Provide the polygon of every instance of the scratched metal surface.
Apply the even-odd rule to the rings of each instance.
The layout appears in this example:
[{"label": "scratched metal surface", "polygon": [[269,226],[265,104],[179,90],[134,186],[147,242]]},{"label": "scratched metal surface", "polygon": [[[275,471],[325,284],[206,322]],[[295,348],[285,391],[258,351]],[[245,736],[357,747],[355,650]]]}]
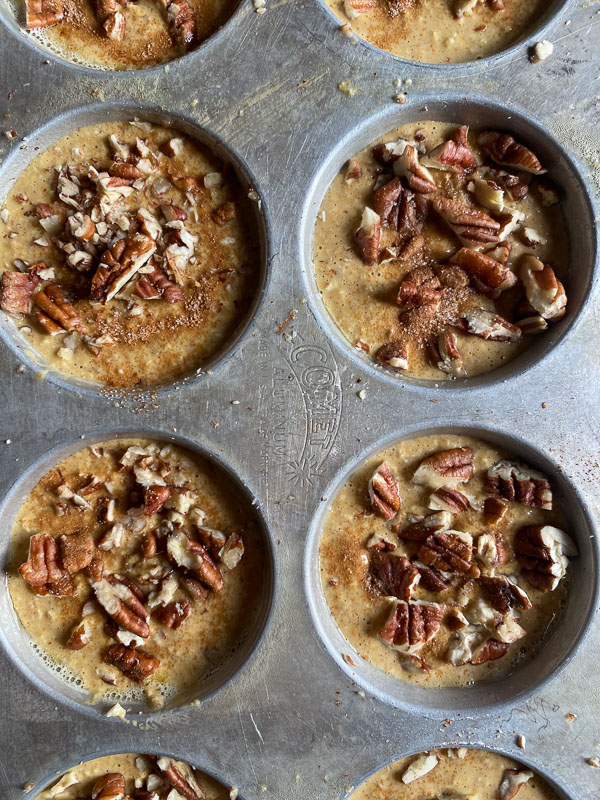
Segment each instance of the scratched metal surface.
[{"label": "scratched metal surface", "polygon": [[[598,152],[599,3],[569,2],[545,35],[555,43],[555,55],[535,68],[527,62],[525,46],[479,71],[460,67],[448,71],[403,63],[347,38],[317,1],[267,0],[267,13],[259,17],[248,0],[218,38],[179,62],[141,74],[110,75],[61,65],[0,26],[0,122],[25,137],[59,113],[92,103],[125,102],[183,117],[220,138],[256,178],[270,215],[271,246],[267,291],[250,330],[234,353],[198,382],[159,399],[158,407],[136,414],[99,396],[83,395],[17,371],[19,362],[4,344],[0,349],[0,489],[3,493],[44,451],[98,430],[151,428],[176,431],[219,455],[252,490],[266,516],[274,546],[277,582],[271,623],[256,656],[242,673],[201,706],[157,717],[142,726],[85,716],[40,693],[1,653],[0,798],[16,800],[29,779],[39,787],[53,775],[83,758],[111,751],[161,751],[185,758],[239,787],[245,800],[340,798],[367,773],[399,756],[437,744],[467,743],[497,748],[527,760],[556,778],[572,799],[589,800],[600,797],[600,771],[587,766],[586,759],[600,753],[600,691],[596,673],[600,634],[596,628],[559,678],[529,699],[492,715],[457,713],[445,721],[408,714],[357,693],[357,688],[337,667],[317,638],[304,598],[302,569],[306,532],[326,486],[358,451],[397,431],[442,424],[489,426],[515,433],[550,456],[575,483],[597,518],[599,507],[597,390],[600,374],[596,342],[599,320],[593,297],[574,332],[538,366],[505,384],[491,383],[460,393],[392,384],[347,357],[318,322],[311,297],[306,304],[298,223],[306,190],[333,146],[376,112],[393,107],[394,78],[410,78],[407,107],[396,106],[398,125],[418,92],[448,88],[468,95],[473,91],[528,109],[593,173]],[[292,307],[299,310],[288,339],[274,333]],[[335,87],[346,80],[357,92],[349,98]],[[517,732],[527,736],[525,752],[514,745]],[[578,715],[573,725],[565,721],[567,711]]]}]

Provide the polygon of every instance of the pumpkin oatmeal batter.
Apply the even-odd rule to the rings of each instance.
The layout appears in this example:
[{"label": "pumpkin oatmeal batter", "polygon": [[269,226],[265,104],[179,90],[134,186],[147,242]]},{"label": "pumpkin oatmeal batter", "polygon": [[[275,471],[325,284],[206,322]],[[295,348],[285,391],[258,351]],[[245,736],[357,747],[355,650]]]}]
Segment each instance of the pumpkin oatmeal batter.
[{"label": "pumpkin oatmeal batter", "polygon": [[415,61],[440,64],[473,61],[501,52],[527,35],[538,23],[547,6],[546,0],[327,0],[328,5],[344,24],[350,24],[354,33],[379,48],[400,57]]},{"label": "pumpkin oatmeal batter", "polygon": [[533,657],[562,613],[567,596],[569,559],[578,553],[573,541],[564,531],[562,512],[552,503],[552,489],[546,477],[488,443],[464,436],[442,434],[408,439],[368,459],[342,487],[333,502],[324,525],[320,548],[320,565],[323,590],[331,612],[344,637],[362,658],[394,677],[431,687],[466,686],[482,680],[499,679],[513,671],[523,659]]},{"label": "pumpkin oatmeal batter", "polygon": [[90,702],[145,699],[154,706],[202,692],[202,683],[224,666],[254,628],[263,594],[265,553],[254,511],[223,472],[197,455],[173,445],[142,440],[116,440],[86,448],[69,457],[45,475],[24,502],[14,522],[7,572],[12,603],[38,654],[53,671],[89,692]]},{"label": "pumpkin oatmeal batter", "polygon": [[168,797],[185,797],[191,800],[230,800],[229,790],[209,776],[183,762],[163,756],[128,754],[106,756],[85,762],[71,769],[52,785],[38,795],[37,800],[87,800],[123,797],[123,792],[128,797],[143,797],[147,800],[164,800]]},{"label": "pumpkin oatmeal batter", "polygon": [[0,211],[0,307],[12,316],[24,339],[23,350],[36,352],[43,363],[68,376],[113,387],[150,386],[170,382],[198,370],[206,360],[221,352],[247,319],[256,294],[260,271],[260,254],[253,203],[238,182],[233,169],[204,146],[178,132],[140,120],[103,123],[75,130],[35,158],[12,186]]},{"label": "pumpkin oatmeal batter", "polygon": [[313,245],[313,257],[316,280],[325,308],[350,344],[399,376],[406,374],[432,380],[454,379],[490,371],[514,358],[565,313],[567,298],[562,284],[567,268],[567,230],[558,190],[549,180],[535,154],[508,134],[492,131],[469,131],[466,126],[429,121],[408,124],[383,137],[351,159],[330,185],[317,216]]},{"label": "pumpkin oatmeal batter", "polygon": [[533,771],[502,755],[488,751],[468,748],[456,748],[430,751],[419,755],[406,757],[378,771],[362,783],[351,795],[351,800],[460,800],[511,800],[514,796],[519,800],[558,800],[556,793]]},{"label": "pumpkin oatmeal batter", "polygon": [[126,0],[10,0],[16,17],[23,22],[30,35],[58,56],[83,66],[106,70],[129,70],[147,68],[167,62],[184,54],[208,38],[227,22],[239,4],[239,0],[137,0],[133,3]]}]

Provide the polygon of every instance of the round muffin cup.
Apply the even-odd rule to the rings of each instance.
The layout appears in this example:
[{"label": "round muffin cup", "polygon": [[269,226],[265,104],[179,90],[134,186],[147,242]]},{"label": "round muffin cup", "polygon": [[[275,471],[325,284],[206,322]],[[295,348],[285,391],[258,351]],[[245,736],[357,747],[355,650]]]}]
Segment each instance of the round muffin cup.
[{"label": "round muffin cup", "polygon": [[[460,712],[467,716],[494,713],[507,706],[512,706],[542,689],[568,665],[589,632],[599,597],[598,574],[598,546],[591,516],[582,497],[553,461],[523,439],[494,428],[450,425],[424,428],[413,427],[400,434],[389,436],[368,447],[342,469],[323,493],[328,500],[321,504],[309,527],[304,558],[304,584],[308,607],[318,634],[328,653],[348,677],[384,703],[410,713],[428,717],[443,718]],[[342,634],[330,611],[322,589],[319,552],[322,530],[328,513],[339,490],[365,460],[392,445],[411,439],[432,434],[466,435],[492,443],[547,475],[552,483],[555,502],[565,514],[569,530],[577,545],[580,555],[571,561],[571,582],[564,616],[534,658],[525,661],[509,675],[496,681],[481,682],[469,687],[425,688],[392,677],[363,659]],[[353,664],[347,662],[343,656],[349,656]]]},{"label": "round muffin cup", "polygon": [[189,704],[209,699],[230,684],[255,655],[270,624],[276,579],[272,542],[263,513],[257,503],[247,482],[234,473],[224,460],[210,449],[184,437],[147,428],[135,429],[128,428],[96,433],[58,446],[43,455],[20,476],[7,493],[0,505],[0,522],[6,534],[0,545],[0,562],[3,574],[0,584],[0,613],[4,622],[0,630],[0,643],[13,663],[34,686],[58,702],[89,716],[104,718],[106,712],[117,700],[99,702],[93,705],[87,702],[87,692],[63,681],[43,663],[31,646],[32,640],[15,613],[8,586],[6,568],[11,542],[11,533],[15,517],[28,495],[47,472],[67,457],[87,447],[107,441],[131,438],[140,438],[167,443],[186,449],[210,462],[237,486],[240,493],[254,507],[265,553],[264,566],[265,570],[263,593],[259,611],[242,643],[223,666],[210,675],[199,690],[175,697],[174,703],[167,702],[161,709],[153,710],[148,703],[134,703],[127,701],[128,711],[140,721],[185,709]]},{"label": "round muffin cup", "polygon": [[[574,0],[550,0],[547,7],[541,15],[537,25],[528,27],[519,38],[508,47],[498,52],[479,59],[450,63],[433,63],[405,58],[378,47],[362,37],[357,33],[353,33],[352,39],[358,41],[375,55],[382,56],[392,59],[399,65],[406,65],[412,69],[422,67],[432,70],[442,71],[449,77],[457,77],[462,74],[477,72],[486,73],[513,57],[518,55],[526,46],[530,46],[543,39],[548,30],[572,7],[576,4]],[[324,11],[337,25],[342,26],[343,22],[330,8],[324,0],[316,0]],[[353,21],[349,19],[345,21],[351,25]]]},{"label": "round muffin cup", "polygon": [[[418,390],[455,392],[484,387],[519,376],[541,362],[544,357],[554,351],[567,335],[572,333],[586,306],[597,277],[598,246],[594,205],[587,187],[588,179],[586,171],[554,136],[524,111],[480,95],[470,95],[467,99],[461,92],[442,91],[411,94],[405,106],[391,104],[383,108],[348,133],[319,165],[310,185],[301,215],[299,227],[299,242],[303,281],[314,315],[324,332],[344,355],[369,372],[372,377]],[[315,223],[324,197],[332,181],[346,162],[380,137],[406,123],[429,120],[469,125],[473,129],[488,128],[509,132],[535,152],[548,170],[548,176],[560,187],[562,206],[568,225],[570,272],[565,283],[568,300],[566,316],[533,341],[525,351],[501,367],[479,375],[451,380],[425,380],[376,364],[372,359],[356,349],[345,337],[325,307],[316,284],[313,262],[313,239]]]},{"label": "round muffin cup", "polygon": [[476,750],[482,750],[512,759],[529,768],[546,782],[561,800],[577,800],[569,792],[565,785],[549,772],[546,767],[531,759],[521,750],[513,752],[490,746],[484,746],[472,741],[443,742],[433,741],[430,745],[419,749],[411,750],[400,754],[388,761],[379,765],[369,772],[358,779],[352,789],[343,796],[342,800],[350,800],[353,793],[366,781],[383,769],[402,759],[435,750],[441,750],[465,748]]},{"label": "round muffin cup", "polygon": [[0,165],[0,206],[11,190],[14,183],[36,156],[74,130],[90,125],[135,118],[168,128],[185,135],[205,146],[233,167],[241,186],[253,187],[260,201],[252,204],[260,248],[260,262],[256,296],[251,307],[223,348],[202,364],[201,368],[179,377],[176,381],[114,389],[101,384],[83,380],[64,374],[49,366],[42,356],[34,350],[19,332],[11,317],[0,310],[0,337],[18,359],[29,368],[63,389],[74,390],[80,395],[91,397],[100,395],[107,391],[128,392],[149,391],[158,396],[168,395],[186,386],[197,385],[207,370],[214,370],[229,357],[246,338],[254,327],[254,321],[267,289],[269,276],[268,261],[272,246],[271,224],[260,186],[241,156],[232,153],[220,137],[201,128],[184,116],[169,114],[156,109],[146,108],[130,103],[116,102],[89,105],[65,112],[39,128],[27,137],[28,149],[14,148]]}]

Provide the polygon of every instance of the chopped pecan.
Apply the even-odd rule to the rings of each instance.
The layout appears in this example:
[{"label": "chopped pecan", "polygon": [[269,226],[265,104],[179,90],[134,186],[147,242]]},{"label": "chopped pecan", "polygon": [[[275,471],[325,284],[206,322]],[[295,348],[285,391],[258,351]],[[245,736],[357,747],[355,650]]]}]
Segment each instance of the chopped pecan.
[{"label": "chopped pecan", "polygon": [[223,580],[220,570],[207,551],[200,543],[193,540],[182,531],[178,531],[168,536],[167,545],[167,553],[170,559],[178,566],[187,570],[195,577],[214,591],[220,591],[223,587]]},{"label": "chopped pecan", "polygon": [[142,538],[142,553],[145,559],[149,559],[154,557],[158,550],[157,540],[156,537],[152,531],[144,531]]},{"label": "chopped pecan", "polygon": [[422,194],[415,194],[409,189],[404,188],[400,196],[398,203],[398,209],[397,228],[399,232],[404,232],[417,233],[423,228],[431,200]]},{"label": "chopped pecan", "polygon": [[147,516],[151,516],[160,510],[171,495],[171,490],[166,486],[152,485],[145,489],[144,496],[144,514]]},{"label": "chopped pecan", "polygon": [[440,627],[444,612],[444,606],[439,604],[420,601],[407,602],[403,601],[394,601],[388,620],[379,633],[379,637],[387,646],[405,653],[412,653],[420,649],[436,635]]},{"label": "chopped pecan", "polygon": [[351,184],[361,179],[362,175],[362,168],[360,162],[355,158],[350,158],[346,165],[346,169],[345,173],[344,180],[346,184]]},{"label": "chopped pecan", "polygon": [[397,549],[397,544],[381,534],[373,533],[369,538],[365,545],[366,550],[381,552],[390,552]]},{"label": "chopped pecan", "polygon": [[429,499],[428,507],[437,511],[446,511],[455,514],[459,514],[472,508],[469,498],[464,494],[456,489],[446,486],[442,486],[435,490],[432,494]]},{"label": "chopped pecan", "polygon": [[187,800],[205,800],[205,793],[203,788],[196,778],[194,773],[190,766],[183,762],[165,757],[160,757],[155,760],[156,765],[162,774],[176,791]]},{"label": "chopped pecan", "polygon": [[211,212],[211,218],[218,226],[223,226],[234,218],[236,213],[236,208],[234,202],[228,201],[221,206]]},{"label": "chopped pecan", "polygon": [[423,251],[427,244],[425,237],[421,233],[411,235],[402,245],[397,254],[397,258],[402,261],[408,263],[416,261],[423,256]]},{"label": "chopped pecan", "polygon": [[479,577],[480,569],[472,560],[472,538],[470,534],[464,532],[448,530],[432,535],[423,543],[419,550],[419,558],[425,565],[433,567],[443,572],[458,572],[470,577]]},{"label": "chopped pecan", "polygon": [[133,293],[144,299],[159,299],[161,297],[170,303],[182,302],[186,299],[182,290],[175,282],[170,280],[165,272],[156,266],[152,272],[141,276],[138,280]]},{"label": "chopped pecan", "polygon": [[361,223],[355,234],[355,240],[359,250],[361,258],[365,264],[372,265],[376,263],[378,259],[381,234],[381,221],[379,215],[369,207],[365,207],[362,216]]},{"label": "chopped pecan", "polygon": [[57,544],[54,538],[49,534],[32,534],[29,543],[29,553],[28,560],[19,567],[19,572],[26,582],[32,586],[35,593],[41,595],[51,594],[59,596],[72,596],[75,592],[71,578],[61,565]]},{"label": "chopped pecan", "polygon": [[550,484],[546,476],[522,463],[505,460],[501,460],[489,466],[485,479],[485,489],[494,497],[516,502],[522,505],[538,507],[548,510],[552,510],[552,492]]},{"label": "chopped pecan", "polygon": [[355,19],[362,14],[377,8],[378,4],[378,0],[344,0],[344,12],[349,19]]},{"label": "chopped pecan", "polygon": [[415,6],[417,0],[385,0],[388,15],[393,19],[400,13],[404,13]]},{"label": "chopped pecan", "polygon": [[480,133],[478,137],[478,144],[494,161],[502,166],[512,167],[538,175],[546,172],[533,152],[518,142],[510,135],[494,131]]},{"label": "chopped pecan", "polygon": [[409,144],[405,145],[404,150],[394,163],[394,173],[399,177],[403,177],[406,181],[409,187],[415,192],[427,194],[437,191],[437,185],[429,170],[420,163],[418,154],[416,148]]},{"label": "chopped pecan", "polygon": [[84,648],[90,641],[90,637],[89,624],[86,619],[84,619],[73,628],[65,645],[69,650],[79,650]]},{"label": "chopped pecan", "polygon": [[148,623],[149,615],[144,605],[130,586],[111,575],[102,578],[98,581],[91,581],[91,586],[100,605],[113,620],[124,629],[142,638],[147,638],[150,634]]},{"label": "chopped pecan", "polygon": [[393,340],[381,346],[377,351],[376,356],[379,362],[384,365],[397,370],[407,370],[409,367],[408,357],[409,353],[408,343],[400,340]]},{"label": "chopped pecan", "polygon": [[85,214],[82,212],[76,212],[76,213],[68,217],[67,222],[70,234],[76,239],[83,242],[89,241],[94,235],[96,231],[96,226],[89,215]]},{"label": "chopped pecan", "polygon": [[92,800],[124,800],[125,792],[125,777],[119,773],[108,773],[101,776],[94,782],[91,794]]},{"label": "chopped pecan", "polygon": [[510,196],[513,201],[517,202],[521,200],[527,195],[529,188],[528,184],[521,180],[519,176],[509,172],[493,170],[494,179]]},{"label": "chopped pecan", "polygon": [[380,187],[374,192],[373,199],[373,211],[380,216],[382,226],[390,228],[397,229],[398,223],[398,203],[403,190],[402,184],[400,178],[394,177]]},{"label": "chopped pecan", "polygon": [[439,571],[425,564],[417,559],[412,562],[414,566],[418,569],[420,576],[420,583],[421,587],[431,592],[435,593],[443,591],[447,589],[449,585]]},{"label": "chopped pecan", "polygon": [[465,245],[477,245],[500,240],[499,231],[501,226],[497,221],[484,212],[462,204],[458,200],[439,196],[435,196],[432,201],[432,206]]},{"label": "chopped pecan", "polygon": [[197,524],[197,537],[201,543],[216,560],[219,556],[219,552],[226,544],[227,538],[223,532],[208,527],[202,524]]},{"label": "chopped pecan", "polygon": [[546,207],[550,207],[559,203],[560,201],[560,195],[557,186],[545,177],[534,181],[534,188],[540,199],[542,206]]},{"label": "chopped pecan", "polygon": [[383,593],[400,599],[409,600],[421,577],[418,569],[405,557],[382,551],[374,551],[371,560],[371,572]]},{"label": "chopped pecan", "polygon": [[465,331],[480,338],[487,340],[503,342],[513,342],[518,341],[521,335],[521,331],[519,327],[513,324],[494,312],[480,307],[474,307],[463,313],[461,320],[461,325]]},{"label": "chopped pecan", "polygon": [[170,35],[179,47],[186,50],[189,49],[194,42],[196,35],[196,19],[194,11],[188,0],[162,0],[165,4]]},{"label": "chopped pecan", "polygon": [[409,784],[421,778],[435,768],[439,761],[438,755],[426,753],[417,757],[403,772],[401,778],[403,784]]},{"label": "chopped pecan", "polygon": [[510,644],[506,642],[501,642],[493,638],[489,638],[482,644],[474,650],[471,658],[470,663],[474,665],[480,665],[487,662],[499,659],[505,656],[508,651]]},{"label": "chopped pecan", "polygon": [[70,534],[65,534],[58,537],[61,551],[62,561],[65,568],[70,574],[74,574],[84,569],[90,564],[95,553],[95,544],[92,536],[89,532],[83,531]]},{"label": "chopped pecan", "polygon": [[507,237],[517,230],[525,219],[525,213],[517,209],[507,209],[502,213],[496,215],[496,219],[500,225],[498,232],[499,242],[505,241]]},{"label": "chopped pecan", "polygon": [[544,332],[548,327],[548,323],[542,316],[535,314],[522,319],[518,320],[518,326],[521,330],[523,335],[536,335]]},{"label": "chopped pecan", "polygon": [[234,569],[239,563],[244,553],[244,543],[240,532],[236,531],[229,536],[223,547],[219,550],[218,555],[222,563],[230,570]]},{"label": "chopped pecan", "polygon": [[452,488],[471,479],[474,473],[473,458],[473,450],[469,447],[459,447],[437,452],[421,461],[414,474],[411,483],[418,485],[424,485],[434,489],[445,485]]},{"label": "chopped pecan", "polygon": [[199,603],[204,602],[208,596],[209,592],[207,588],[198,580],[188,575],[184,575],[180,577],[180,582],[195,603]]},{"label": "chopped pecan", "polygon": [[456,19],[461,20],[466,16],[470,16],[478,4],[480,0],[454,0],[453,7],[453,12]]},{"label": "chopped pecan", "polygon": [[485,524],[491,526],[495,526],[499,524],[505,515],[508,508],[508,505],[501,499],[497,497],[489,497],[484,501],[483,512],[483,516]]},{"label": "chopped pecan", "polygon": [[501,781],[499,785],[497,794],[498,800],[512,800],[516,795],[522,786],[530,780],[533,776],[533,772],[520,768],[509,768],[504,771]]},{"label": "chopped pecan", "polygon": [[497,533],[491,532],[483,532],[477,539],[476,543],[477,557],[480,562],[489,567],[496,567],[506,561],[506,553],[503,540]]},{"label": "chopped pecan", "polygon": [[466,373],[461,353],[458,349],[458,340],[456,334],[448,328],[438,334],[437,338],[429,343],[428,348],[429,357],[433,365],[443,372],[458,377],[465,375]]},{"label": "chopped pecan", "polygon": [[514,547],[516,557],[522,568],[522,574],[529,584],[544,592],[554,590],[566,573],[570,557],[576,556],[578,552],[573,540],[563,531],[555,527],[547,525],[529,525],[520,529],[515,536]]},{"label": "chopped pecan", "polygon": [[117,0],[95,0],[95,12],[97,20],[104,33],[109,39],[118,41],[122,40],[125,29],[125,21],[123,13]]},{"label": "chopped pecan", "polygon": [[30,310],[30,301],[33,293],[39,283],[39,278],[35,275],[8,270],[2,273],[0,284],[0,308],[4,311],[10,314],[28,314]]},{"label": "chopped pecan", "polygon": [[122,160],[114,160],[109,163],[108,170],[109,175],[130,180],[136,180],[144,177],[144,173],[133,164]]},{"label": "chopped pecan", "polygon": [[401,501],[398,484],[396,479],[386,463],[382,462],[371,476],[368,483],[368,492],[371,506],[377,514],[387,520],[392,519],[400,509]]},{"label": "chopped pecan", "polygon": [[185,221],[187,218],[187,214],[185,210],[175,205],[171,204],[166,204],[161,206],[161,209],[165,218],[167,222],[176,221]]},{"label": "chopped pecan", "polygon": [[26,0],[26,28],[29,30],[48,27],[57,23],[64,18],[64,8],[61,0]]},{"label": "chopped pecan", "polygon": [[441,285],[437,276],[429,266],[419,266],[409,271],[403,279],[400,285],[396,303],[406,308],[410,308],[419,307],[425,305],[432,305],[439,306],[441,301],[442,293]]},{"label": "chopped pecan", "polygon": [[515,606],[525,610],[530,609],[532,605],[526,593],[521,590],[516,584],[512,582],[505,576],[488,576],[482,575],[479,579],[480,584],[493,609],[505,615]]},{"label": "chopped pecan", "polygon": [[468,190],[473,193],[475,199],[479,204],[492,211],[498,213],[502,212],[505,206],[504,199],[504,192],[501,186],[494,181],[475,177],[468,185]]},{"label": "chopped pecan", "polygon": [[468,277],[463,270],[456,266],[448,264],[443,264],[439,265],[435,265],[434,269],[442,287],[457,290],[463,289],[467,287],[469,283]]},{"label": "chopped pecan", "polygon": [[173,629],[177,629],[183,624],[190,614],[192,609],[191,604],[186,601],[174,601],[166,605],[158,607],[153,613],[154,618],[158,620],[161,624]]},{"label": "chopped pecan", "polygon": [[469,248],[462,247],[449,261],[459,266],[470,278],[475,288],[480,292],[493,299],[497,299],[502,292],[514,286],[517,281],[517,276],[507,267],[489,256]]},{"label": "chopped pecan", "polygon": [[484,248],[483,252],[490,257],[502,264],[506,264],[511,253],[512,249],[512,242],[504,240],[505,241],[490,245]]},{"label": "chopped pecan", "polygon": [[108,648],[103,657],[104,662],[116,667],[128,677],[136,682],[142,682],[160,667],[160,661],[149,653],[139,648],[128,646],[122,644],[114,643]]},{"label": "chopped pecan", "polygon": [[400,538],[407,541],[425,541],[431,534],[446,530],[451,526],[453,517],[452,514],[446,511],[437,511],[429,514],[418,520],[413,522],[403,529],[400,524],[392,526],[392,531],[400,536]]},{"label": "chopped pecan", "polygon": [[104,572],[104,564],[101,555],[96,554],[86,569],[85,572],[88,577],[92,581],[99,581],[102,579]]},{"label": "chopped pecan", "polygon": [[461,174],[469,174],[475,170],[477,164],[468,141],[468,126],[461,126],[452,133],[451,138],[434,148],[422,162],[429,167],[455,172]]},{"label": "chopped pecan", "polygon": [[81,331],[81,323],[78,315],[74,307],[68,298],[66,293],[61,287],[56,284],[48,282],[44,288],[36,293],[34,297],[34,302],[46,315],[63,329],[69,331],[74,330]]},{"label": "chopped pecan", "polygon": [[526,292],[527,300],[543,318],[552,321],[556,321],[563,317],[566,311],[567,298],[563,285],[557,278],[552,268],[535,257],[529,254],[525,254],[521,257],[520,266],[520,275]]},{"label": "chopped pecan", "polygon": [[139,233],[127,238],[119,240],[108,250],[103,253],[101,261],[92,279],[90,294],[92,301],[104,304],[115,296],[120,290],[150,259],[156,250],[156,245],[152,239],[146,235]]}]

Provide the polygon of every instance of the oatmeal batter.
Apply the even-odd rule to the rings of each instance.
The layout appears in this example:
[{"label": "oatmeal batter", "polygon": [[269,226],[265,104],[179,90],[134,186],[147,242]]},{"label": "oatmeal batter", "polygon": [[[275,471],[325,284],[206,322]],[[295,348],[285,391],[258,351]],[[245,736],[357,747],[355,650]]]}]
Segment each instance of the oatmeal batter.
[{"label": "oatmeal batter", "polygon": [[[524,526],[549,525],[565,529],[560,509],[550,510],[503,500],[504,516],[495,523],[484,513],[484,501],[491,495],[485,483],[488,467],[510,457],[491,444],[464,436],[440,434],[406,440],[368,459],[339,491],[326,518],[320,546],[322,588],[332,614],[343,635],[362,658],[394,677],[432,687],[465,686],[482,680],[499,679],[513,671],[523,659],[535,656],[549,630],[560,617],[567,597],[568,577],[559,581],[557,589],[541,591],[525,578],[521,562],[515,557],[516,535]],[[422,549],[425,538],[403,532],[413,523],[447,506],[434,501],[431,484],[413,482],[415,471],[424,458],[452,448],[472,448],[473,476],[464,484],[440,478],[438,486],[446,481],[469,499],[471,508],[449,513],[438,532],[446,527],[473,535],[470,573],[461,575],[451,570],[442,577],[447,587],[431,591],[424,574],[408,594],[411,601],[434,603],[444,607],[440,613],[444,620],[433,638],[419,648],[391,649],[389,642],[382,641],[381,632],[397,599],[391,596],[393,587],[382,585],[387,557],[405,556],[424,568]],[[511,610],[509,615],[521,628],[501,657],[476,664],[470,663],[468,647],[494,636],[502,616],[488,606],[493,601],[480,585],[485,576],[509,576],[528,597],[532,608]],[[369,479],[384,462],[397,482],[401,508],[387,520],[375,511],[369,499]],[[505,558],[491,559],[487,549],[477,544],[484,532],[504,551]],[[467,646],[467,654],[456,652],[463,632],[473,632],[475,643]],[[388,542],[388,549],[377,550]]]},{"label": "oatmeal batter", "polygon": [[[37,352],[43,363],[66,375],[112,387],[149,386],[173,381],[198,369],[207,360],[224,349],[246,319],[256,293],[260,269],[260,254],[253,203],[239,184],[231,167],[202,145],[176,131],[138,120],[104,123],[75,130],[35,158],[10,189],[0,213],[0,270],[24,273],[15,280],[32,281],[24,305],[11,303],[5,284],[14,275],[2,278],[2,309],[11,313],[23,335],[23,350]],[[103,285],[98,279],[104,263],[117,274],[127,255],[114,250],[125,243],[146,250],[115,294],[106,295],[111,278]],[[66,295],[67,321],[50,304],[37,302],[48,289]]]},{"label": "oatmeal batter", "polygon": [[[139,699],[144,696],[153,706],[201,692],[203,682],[225,665],[253,628],[263,594],[265,553],[253,510],[226,476],[208,461],[179,447],[140,440],[117,440],[78,451],[45,475],[24,502],[15,520],[7,569],[12,603],[39,656],[53,671],[89,692],[90,702]],[[29,585],[30,576],[18,568],[27,562],[31,536],[42,533],[76,542],[76,536],[87,533],[93,542],[92,561],[71,575],[75,595],[66,590],[56,597],[56,585]],[[106,584],[92,569],[99,559],[104,566],[102,577],[124,579],[142,600],[141,617],[134,626],[112,612]],[[150,673],[122,672],[122,663],[107,657],[108,649],[124,645],[140,648],[158,662]],[[199,578],[190,554],[181,550],[189,544],[182,532],[193,541],[212,571]],[[59,545],[58,563],[68,567],[62,540],[55,538]],[[88,642],[79,649],[72,649],[81,634]],[[166,501],[156,493],[165,489],[171,487]],[[158,503],[163,502],[153,514],[149,503]],[[145,618],[150,632],[138,628]],[[119,584],[116,588],[127,597],[127,590]],[[140,483],[158,482],[146,488]]]},{"label": "oatmeal batter", "polygon": [[[437,800],[441,798],[467,798],[471,800],[497,800],[515,796],[503,793],[511,780],[520,785],[518,792],[518,800],[558,800],[556,793],[538,776],[529,769],[502,755],[483,750],[461,748],[430,751],[424,754],[404,758],[378,771],[361,784],[351,795],[351,800]],[[428,767],[429,771],[412,780],[406,781]]]},{"label": "oatmeal batter", "polygon": [[406,59],[429,63],[453,63],[477,60],[501,52],[525,36],[538,22],[547,5],[543,0],[502,0],[500,4],[491,0],[400,0],[327,0],[330,9],[359,36],[379,48]]},{"label": "oatmeal batter", "polygon": [[[528,305],[522,279],[523,261],[528,256],[549,264],[561,281],[565,277],[568,254],[566,226],[557,191],[542,174],[538,176],[494,163],[478,143],[479,132],[468,131],[465,148],[474,160],[472,167],[464,173],[434,167],[432,157],[436,148],[465,130],[454,124],[427,121],[410,123],[383,137],[351,159],[333,181],[324,198],[316,222],[313,246],[315,276],[326,310],[351,345],[401,376],[407,373],[420,378],[440,380],[472,376],[495,369],[521,353],[549,323]],[[379,251],[374,263],[368,264],[355,241],[363,212],[375,205],[375,190],[393,177],[396,162],[377,160],[373,154],[385,146],[384,158],[396,158],[391,149],[404,142],[412,143],[421,165],[426,165],[435,191],[428,187],[411,193],[415,202],[425,204],[425,221],[421,232],[413,226],[397,231],[382,224]],[[435,323],[422,334],[419,323],[404,325],[404,320],[429,308],[417,308],[419,297],[407,306],[400,305],[403,279],[414,274],[412,270],[431,263],[446,288],[442,274],[448,264],[463,280],[464,288],[445,289]],[[474,209],[491,226],[513,214],[517,226],[501,242],[462,242],[433,206],[440,195],[463,208]],[[451,260],[467,250],[479,251],[513,282],[505,289],[483,292],[473,279],[469,279]],[[499,341],[466,332],[460,319],[466,310],[480,308],[500,315],[510,323],[508,334]],[[440,354],[432,356],[430,346],[446,328],[454,338],[461,358],[441,364]],[[392,361],[385,345],[399,341],[409,349],[406,360]],[[501,182],[491,202],[479,193],[488,180]],[[419,251],[410,253],[412,243],[422,236],[426,245]],[[400,176],[404,195],[407,190],[405,175]],[[510,192],[524,196],[515,200]]]},{"label": "oatmeal batter", "polygon": [[135,789],[160,792],[159,798],[166,797],[174,787],[163,771],[173,767],[189,781],[190,773],[193,780],[204,790],[207,800],[229,800],[229,790],[208,775],[190,767],[182,762],[178,762],[167,758],[128,753],[119,755],[107,756],[85,762],[68,771],[57,781],[39,795],[37,800],[77,800],[91,797],[95,783],[107,775],[122,776],[125,780],[126,793],[136,794]]}]

